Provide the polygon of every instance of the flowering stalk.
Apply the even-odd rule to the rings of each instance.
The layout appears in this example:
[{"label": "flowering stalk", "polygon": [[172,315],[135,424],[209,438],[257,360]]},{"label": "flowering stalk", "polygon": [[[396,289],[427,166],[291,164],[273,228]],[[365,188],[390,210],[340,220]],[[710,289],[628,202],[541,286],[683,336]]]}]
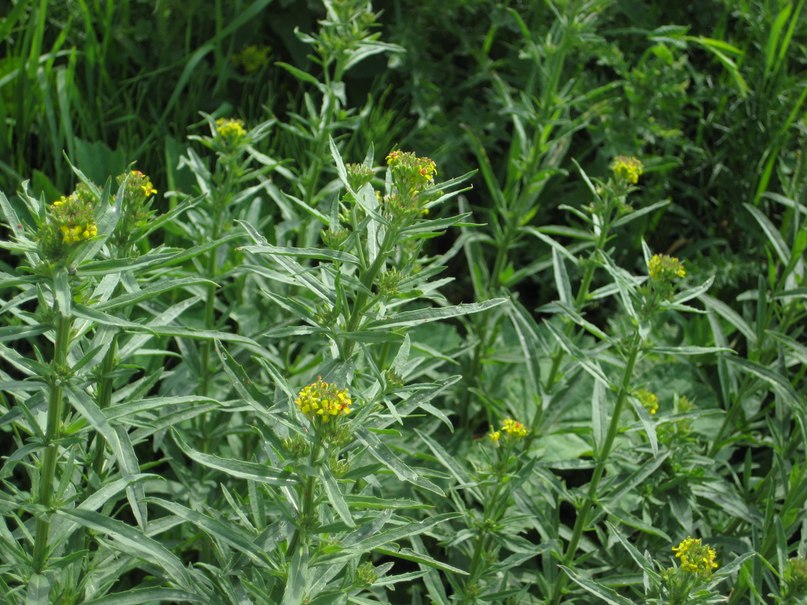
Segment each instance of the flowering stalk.
[{"label": "flowering stalk", "polygon": [[[627,194],[631,191],[631,187],[637,184],[640,176],[643,172],[643,165],[636,157],[617,156],[611,166],[614,178],[609,181],[603,191],[606,200],[599,200],[592,209],[592,225],[595,229],[599,229],[593,250],[588,258],[575,300],[575,306],[578,311],[582,310],[588,298],[595,271],[597,267],[596,260],[603,252],[608,241],[613,222],[629,208],[625,201]],[[565,354],[562,348],[558,347],[552,357],[552,363],[545,386],[546,392],[551,392],[558,379],[558,370]]]},{"label": "flowering stalk", "polygon": [[[642,338],[637,328],[630,339],[627,358],[624,372],[606,437],[598,454],[597,461],[589,486],[585,501],[578,512],[573,529],[572,536],[562,559],[564,566],[572,564],[590,513],[597,496],[599,484],[603,476],[606,464],[619,429],[619,422],[621,414],[630,392],[630,385],[633,372],[639,357],[642,345]],[[554,605],[560,602],[568,577],[563,574],[559,576],[549,603]]]},{"label": "flowering stalk", "polygon": [[68,372],[67,363],[67,354],[69,349],[72,318],[62,314],[61,310],[57,310],[54,325],[55,334],[54,341],[54,349],[49,380],[49,393],[47,423],[44,441],[46,446],[40,471],[37,503],[41,509],[36,522],[33,558],[33,569],[35,573],[40,573],[44,570],[47,559],[47,551],[52,511],[53,490],[59,446],[57,442],[61,435],[63,408],[63,383]]},{"label": "flowering stalk", "polygon": [[313,430],[314,440],[309,457],[308,474],[303,483],[299,521],[288,547],[287,556],[292,557],[301,543],[307,543],[309,531],[315,514],[315,494],[316,482],[314,472],[325,441],[339,441],[340,420],[351,413],[352,400],[347,389],[340,389],[335,384],[326,382],[320,379],[302,389],[295,401],[295,405],[309,421]]},{"label": "flowering stalk", "polygon": [[487,436],[487,446],[495,450],[495,461],[490,470],[486,472],[494,482],[495,488],[487,493],[482,506],[483,518],[478,526],[476,540],[461,603],[476,603],[480,587],[479,582],[485,575],[492,557],[484,555],[496,544],[493,540],[496,531],[509,506],[513,482],[506,480],[511,473],[518,470],[519,459],[513,455],[517,447],[530,433],[529,429],[522,423],[511,418],[504,418],[500,430],[491,430]]}]

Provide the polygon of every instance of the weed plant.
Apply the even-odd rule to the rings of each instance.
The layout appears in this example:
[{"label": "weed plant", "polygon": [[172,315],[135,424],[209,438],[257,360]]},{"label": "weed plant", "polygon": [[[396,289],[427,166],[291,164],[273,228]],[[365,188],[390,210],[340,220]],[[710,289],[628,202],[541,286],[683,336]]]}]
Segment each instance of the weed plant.
[{"label": "weed plant", "polygon": [[803,603],[807,596],[807,437],[804,106],[806,96],[804,0],[708,1],[698,10],[675,3],[587,0],[522,3],[459,0],[371,4],[366,0],[110,3],[16,0],[0,18],[0,146],[0,602],[12,605],[158,603],[250,604],[588,604]]}]

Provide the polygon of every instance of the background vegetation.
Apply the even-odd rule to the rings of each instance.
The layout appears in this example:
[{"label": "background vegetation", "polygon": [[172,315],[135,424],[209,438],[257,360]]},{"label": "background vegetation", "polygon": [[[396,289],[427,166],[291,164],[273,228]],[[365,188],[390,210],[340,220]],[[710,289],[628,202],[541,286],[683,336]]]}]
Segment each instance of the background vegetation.
[{"label": "background vegetation", "polygon": [[801,603],[807,594],[805,515],[807,495],[805,222],[807,31],[803,0],[706,0],[696,3],[601,0],[494,1],[222,0],[13,0],[0,5],[0,456],[0,592],[8,603],[691,603]]}]

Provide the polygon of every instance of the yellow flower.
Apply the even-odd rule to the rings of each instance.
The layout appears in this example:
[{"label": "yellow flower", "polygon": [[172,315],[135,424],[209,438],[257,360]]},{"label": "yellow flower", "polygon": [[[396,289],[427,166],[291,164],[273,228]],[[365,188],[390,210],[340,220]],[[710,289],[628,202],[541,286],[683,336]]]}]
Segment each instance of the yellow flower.
[{"label": "yellow flower", "polygon": [[499,441],[501,437],[501,431],[490,431],[488,435],[489,439],[496,445]]},{"label": "yellow flower", "polygon": [[716,552],[712,547],[702,544],[701,539],[696,539],[689,537],[681,542],[677,547],[672,547],[673,552],[680,561],[681,569],[687,572],[706,577],[710,575],[714,569],[719,568],[716,559]]},{"label": "yellow flower", "polygon": [[672,281],[675,277],[682,278],[686,276],[686,271],[678,258],[662,254],[657,254],[652,256],[648,264],[648,269],[650,278],[655,281],[663,280],[668,281]]},{"label": "yellow flower", "polygon": [[510,436],[516,438],[522,438],[527,436],[529,432],[523,423],[506,417],[503,422],[501,430]]},{"label": "yellow flower", "polygon": [[158,192],[154,187],[150,180],[149,180],[143,185],[140,186],[147,198],[158,193]]},{"label": "yellow flower", "polygon": [[220,118],[216,120],[216,129],[219,137],[226,142],[230,143],[234,143],[246,135],[246,131],[243,125],[243,121],[235,119]]},{"label": "yellow flower", "polygon": [[350,414],[352,402],[347,389],[340,389],[332,383],[328,383],[319,378],[318,380],[302,389],[296,398],[295,403],[302,413],[312,420],[318,419],[323,423],[328,423],[333,417]]},{"label": "yellow flower", "polygon": [[634,185],[638,183],[639,178],[643,173],[643,165],[641,161],[634,157],[622,156],[617,156],[614,160],[611,166],[611,170],[618,179],[622,179]]},{"label": "yellow flower", "polygon": [[640,389],[634,393],[634,395],[648,412],[652,415],[657,413],[659,406],[658,397],[651,391],[644,389]]}]

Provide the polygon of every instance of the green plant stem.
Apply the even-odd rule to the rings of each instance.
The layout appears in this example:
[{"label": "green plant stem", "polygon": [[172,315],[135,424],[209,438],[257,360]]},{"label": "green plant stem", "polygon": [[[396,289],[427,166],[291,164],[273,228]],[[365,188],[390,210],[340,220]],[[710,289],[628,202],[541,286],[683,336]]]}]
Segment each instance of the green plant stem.
[{"label": "green plant stem", "polygon": [[[287,551],[287,559],[293,556],[301,541],[308,539],[308,524],[310,519],[314,512],[314,506],[315,502],[314,493],[316,483],[314,475],[308,475],[303,483],[302,502],[300,512],[300,521],[290,541]],[[321,439],[317,437],[310,454],[309,460],[310,472],[314,471],[321,448]]]},{"label": "green plant stem", "polygon": [[[496,488],[491,496],[487,501],[484,508],[485,514],[477,540],[468,574],[468,579],[465,585],[467,587],[472,585],[484,575],[484,568],[480,568],[480,564],[482,560],[482,555],[488,546],[489,538],[489,533],[487,527],[488,523],[497,523],[500,519],[504,509],[499,503],[500,494],[503,486],[501,483],[497,483]],[[461,602],[465,603],[469,602],[467,597]],[[493,514],[488,516],[492,507]]]},{"label": "green plant stem", "polygon": [[[605,467],[619,429],[619,422],[621,414],[629,393],[632,376],[641,348],[642,340],[638,328],[631,338],[624,372],[606,437],[598,454],[597,462],[589,486],[585,501],[577,515],[573,529],[573,533],[562,560],[565,565],[570,565],[573,561],[589,516],[596,499],[599,485],[604,473]],[[565,574],[560,574],[556,583],[549,603],[555,605],[559,603],[568,578]]]},{"label": "green plant stem", "polygon": [[71,318],[64,316],[57,312],[55,328],[54,354],[52,358],[47,423],[45,438],[46,447],[40,472],[37,504],[43,509],[36,521],[33,557],[33,569],[35,573],[40,573],[44,570],[47,559],[47,548],[50,529],[53,488],[59,447],[57,443],[61,433],[63,408],[63,382],[67,367],[67,354],[70,342]]},{"label": "green plant stem", "polygon": [[[346,333],[352,333],[358,328],[375,279],[379,272],[386,262],[387,257],[398,238],[398,229],[391,225],[385,233],[382,243],[377,255],[372,264],[360,278],[361,282],[364,287],[357,295],[346,326]],[[342,354],[343,360],[347,360],[352,352],[354,341],[347,340],[342,347]]]}]

